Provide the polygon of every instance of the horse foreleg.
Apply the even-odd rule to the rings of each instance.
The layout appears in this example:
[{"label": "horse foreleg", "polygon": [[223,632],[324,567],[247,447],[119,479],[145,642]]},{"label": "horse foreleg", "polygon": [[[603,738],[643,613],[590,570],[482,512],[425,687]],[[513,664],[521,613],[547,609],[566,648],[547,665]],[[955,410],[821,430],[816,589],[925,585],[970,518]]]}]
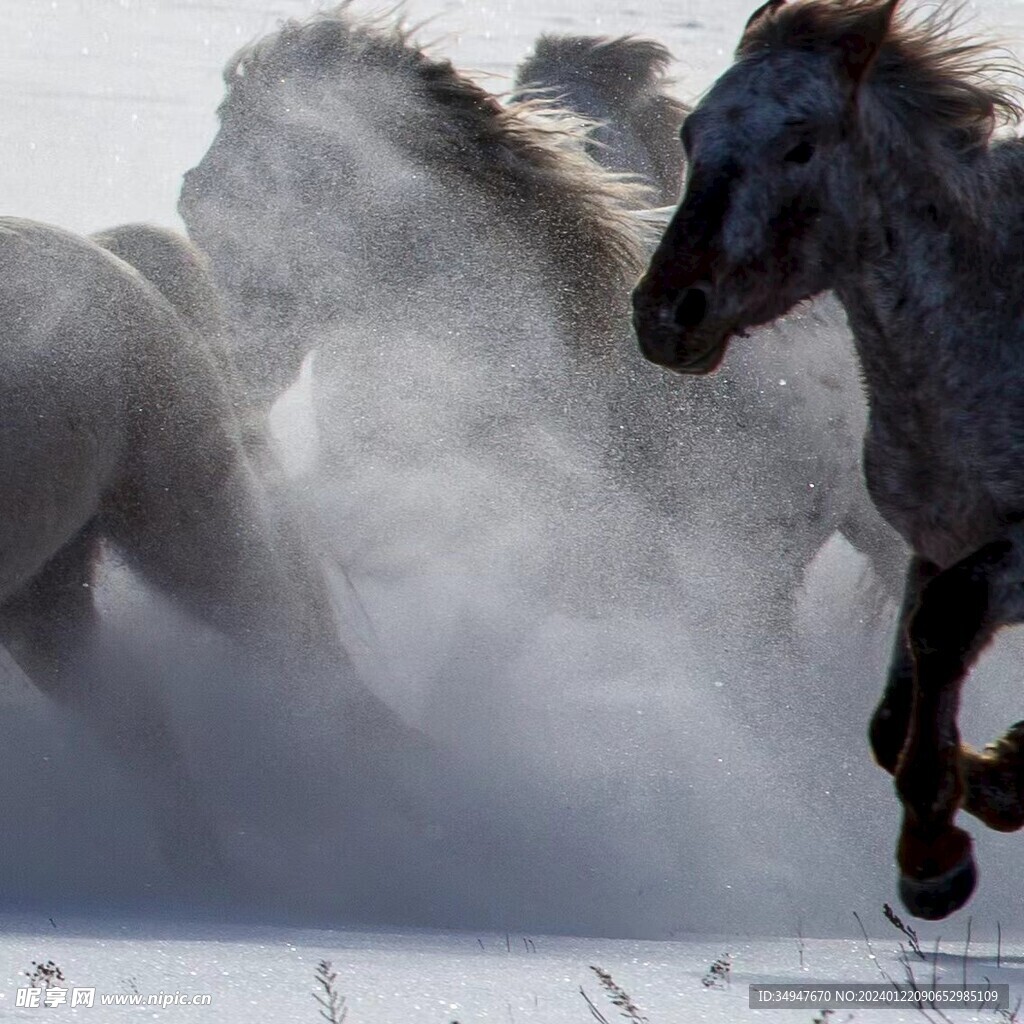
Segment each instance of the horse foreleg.
[{"label": "horse foreleg", "polygon": [[[978,752],[961,742],[959,758],[964,785],[963,809],[994,830],[1009,832],[1024,828],[1024,722],[1018,722],[1000,739]],[[913,690],[914,664],[908,636],[909,622],[921,599],[921,587],[939,571],[933,564],[914,558],[908,571],[885,691],[872,719],[869,731],[870,742],[876,762],[891,774],[895,772],[898,759],[907,738]]]},{"label": "horse foreleg", "polygon": [[[952,823],[965,794],[957,720],[961,686],[970,668],[998,626],[1019,616],[1021,602],[1008,582],[1020,573],[1020,555],[1012,540],[993,542],[928,581],[921,589],[919,605],[909,618],[906,638],[913,665],[913,689],[906,743],[895,767],[896,787],[905,811],[897,851],[902,901],[915,916],[931,919],[942,918],[962,906],[973,892],[977,876],[968,835]],[[902,676],[905,691],[905,653],[898,651],[893,671]]]},{"label": "horse foreleg", "polygon": [[1016,831],[1024,827],[1024,722],[1018,722],[1000,739],[988,745],[979,753],[963,746],[961,753],[961,761],[966,789],[964,805],[966,810],[994,830],[1006,832]]},{"label": "horse foreleg", "polygon": [[906,571],[904,589],[885,690],[872,718],[869,729],[870,744],[877,763],[891,774],[895,772],[897,762],[906,742],[910,719],[914,680],[914,664],[908,636],[909,623],[920,602],[922,587],[940,571],[934,564],[914,556]]}]

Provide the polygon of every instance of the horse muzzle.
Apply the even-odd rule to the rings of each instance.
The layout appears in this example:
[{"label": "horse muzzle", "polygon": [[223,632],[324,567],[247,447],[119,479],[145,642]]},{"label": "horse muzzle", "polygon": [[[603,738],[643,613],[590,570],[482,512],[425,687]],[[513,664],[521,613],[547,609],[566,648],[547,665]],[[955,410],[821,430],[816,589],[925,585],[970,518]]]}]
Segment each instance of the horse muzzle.
[{"label": "horse muzzle", "polygon": [[701,375],[715,370],[724,356],[731,331],[719,324],[710,316],[712,289],[711,284],[701,281],[692,284],[670,300],[662,296],[652,299],[646,295],[643,281],[633,293],[633,324],[642,354],[650,361],[679,373]]}]

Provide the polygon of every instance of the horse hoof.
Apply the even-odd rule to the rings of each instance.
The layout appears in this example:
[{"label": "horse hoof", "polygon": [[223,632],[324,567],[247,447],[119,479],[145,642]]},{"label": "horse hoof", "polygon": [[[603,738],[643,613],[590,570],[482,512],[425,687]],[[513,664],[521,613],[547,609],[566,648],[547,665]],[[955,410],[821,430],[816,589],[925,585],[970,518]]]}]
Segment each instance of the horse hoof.
[{"label": "horse hoof", "polygon": [[1002,738],[985,746],[980,753],[962,747],[960,761],[965,784],[964,808],[990,828],[1004,832],[1016,831],[1024,827],[1024,722],[1018,722],[1010,728]]},{"label": "horse hoof", "polygon": [[902,874],[899,879],[899,895],[904,906],[913,916],[927,920],[936,920],[944,918],[964,906],[972,895],[978,880],[978,873],[972,856],[969,850],[964,859],[943,874],[929,878],[915,879]]}]

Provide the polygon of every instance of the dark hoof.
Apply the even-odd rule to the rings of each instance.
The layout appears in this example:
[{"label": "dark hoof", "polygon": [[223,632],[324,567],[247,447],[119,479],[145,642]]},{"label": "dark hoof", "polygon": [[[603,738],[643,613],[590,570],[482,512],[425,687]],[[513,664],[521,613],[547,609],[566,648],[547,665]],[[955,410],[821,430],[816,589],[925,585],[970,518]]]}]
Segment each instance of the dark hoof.
[{"label": "dark hoof", "polygon": [[968,852],[965,858],[948,871],[932,878],[914,879],[902,874],[899,879],[899,893],[902,903],[911,914],[921,919],[936,920],[944,918],[964,906],[973,894],[979,876],[972,855]]}]

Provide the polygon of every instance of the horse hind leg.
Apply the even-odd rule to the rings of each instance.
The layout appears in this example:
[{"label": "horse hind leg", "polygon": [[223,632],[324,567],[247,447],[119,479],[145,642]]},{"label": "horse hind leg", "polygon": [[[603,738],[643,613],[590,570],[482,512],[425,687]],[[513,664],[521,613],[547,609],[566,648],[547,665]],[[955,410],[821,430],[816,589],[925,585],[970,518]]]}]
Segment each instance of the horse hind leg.
[{"label": "horse hind leg", "polygon": [[93,576],[93,568],[98,556],[99,538],[95,529],[89,526],[54,555],[36,575],[0,605],[0,639],[21,668],[37,687],[56,701],[64,704],[74,700],[75,664],[99,625],[90,587]]},{"label": "horse hind leg", "polygon": [[179,877],[209,879],[221,874],[216,844],[168,726],[167,717],[159,699],[144,682],[153,670],[126,662],[115,666],[109,656],[101,667],[93,658],[100,625],[91,586],[99,550],[98,530],[90,525],[55,555],[36,576],[0,606],[0,641],[35,685],[53,701],[87,722],[124,766],[135,771],[135,779],[146,785],[148,809],[153,813],[162,855]]}]

